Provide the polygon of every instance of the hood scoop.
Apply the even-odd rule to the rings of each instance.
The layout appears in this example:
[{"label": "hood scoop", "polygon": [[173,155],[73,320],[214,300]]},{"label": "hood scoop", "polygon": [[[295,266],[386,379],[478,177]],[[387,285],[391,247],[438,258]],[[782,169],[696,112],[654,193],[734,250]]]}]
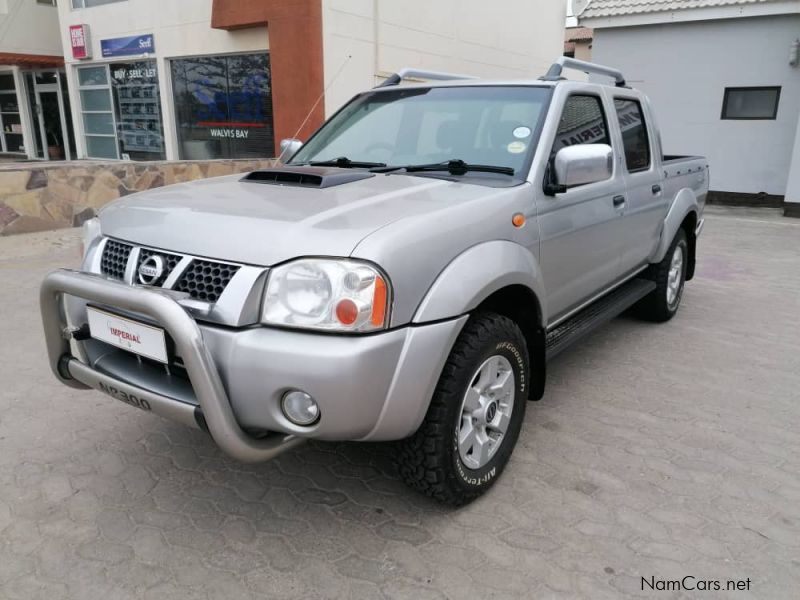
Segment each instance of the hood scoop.
[{"label": "hood scoop", "polygon": [[375,173],[330,167],[293,167],[288,166],[271,169],[267,169],[251,172],[244,176],[240,181],[248,183],[255,183],[284,186],[303,187],[322,189],[374,177]]}]

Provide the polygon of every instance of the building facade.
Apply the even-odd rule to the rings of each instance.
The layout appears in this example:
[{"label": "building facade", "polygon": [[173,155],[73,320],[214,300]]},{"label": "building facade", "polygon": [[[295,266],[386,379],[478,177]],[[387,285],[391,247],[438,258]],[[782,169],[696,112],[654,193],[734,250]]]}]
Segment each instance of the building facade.
[{"label": "building facade", "polygon": [[593,0],[587,5],[585,0],[577,8],[580,24],[594,29],[592,60],[620,68],[630,84],[646,92],[654,104],[660,122],[665,154],[697,153],[708,157],[711,168],[711,189],[729,201],[784,204],[786,214],[800,213],[800,192],[800,2],[781,0],[688,0],[678,3],[666,0]]},{"label": "building facade", "polygon": [[407,1],[373,0],[63,0],[59,2],[60,32],[72,117],[75,123],[76,155],[80,158],[134,160],[251,158],[275,155],[280,139],[291,137],[305,138],[356,92],[371,87],[401,66],[454,71],[489,77],[522,77],[542,73],[561,51],[565,6],[545,0],[508,0],[501,11],[476,0]]},{"label": "building facade", "polygon": [[74,157],[74,140],[61,45],[58,13],[54,0],[5,0],[0,3],[0,153],[8,158],[33,159],[61,159]]}]

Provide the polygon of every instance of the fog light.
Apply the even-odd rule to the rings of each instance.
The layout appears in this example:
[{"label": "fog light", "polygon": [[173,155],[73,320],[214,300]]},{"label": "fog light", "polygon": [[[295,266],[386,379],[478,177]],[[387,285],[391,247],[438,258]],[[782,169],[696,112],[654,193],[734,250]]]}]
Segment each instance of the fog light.
[{"label": "fog light", "polygon": [[318,420],[320,413],[317,402],[307,393],[297,390],[292,390],[284,394],[281,403],[284,415],[294,424],[302,426],[310,426]]}]

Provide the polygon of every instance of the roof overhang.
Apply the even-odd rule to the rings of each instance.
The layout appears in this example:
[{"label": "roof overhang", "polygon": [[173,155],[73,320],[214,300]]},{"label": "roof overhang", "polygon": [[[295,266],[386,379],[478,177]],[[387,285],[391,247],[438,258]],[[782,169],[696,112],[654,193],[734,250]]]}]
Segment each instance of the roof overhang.
[{"label": "roof overhang", "polygon": [[800,3],[796,0],[780,0],[772,2],[691,8],[617,15],[591,16],[591,3],[586,11],[590,15],[582,14],[577,17],[580,26],[596,29],[605,28],[702,21],[793,14],[800,14]]},{"label": "roof overhang", "polygon": [[0,52],[0,65],[10,65],[29,68],[59,67],[64,65],[64,60],[63,56],[57,56]]}]

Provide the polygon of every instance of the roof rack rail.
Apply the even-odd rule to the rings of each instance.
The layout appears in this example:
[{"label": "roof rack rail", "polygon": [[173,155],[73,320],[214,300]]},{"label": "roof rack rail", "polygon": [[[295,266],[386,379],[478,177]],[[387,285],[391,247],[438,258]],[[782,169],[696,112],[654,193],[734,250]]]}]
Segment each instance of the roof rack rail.
[{"label": "roof rack rail", "polygon": [[627,87],[625,79],[621,71],[613,68],[598,64],[562,56],[554,63],[551,66],[545,75],[538,79],[545,81],[556,81],[564,79],[561,75],[563,68],[571,68],[582,71],[588,74],[595,74],[607,76],[613,78],[617,87]]},{"label": "roof rack rail", "polygon": [[476,79],[476,77],[467,75],[425,70],[410,68],[404,68],[392,74],[384,81],[374,87],[378,88],[397,85],[403,81],[406,77],[416,77],[425,79],[442,81],[447,80],[459,80]]}]

